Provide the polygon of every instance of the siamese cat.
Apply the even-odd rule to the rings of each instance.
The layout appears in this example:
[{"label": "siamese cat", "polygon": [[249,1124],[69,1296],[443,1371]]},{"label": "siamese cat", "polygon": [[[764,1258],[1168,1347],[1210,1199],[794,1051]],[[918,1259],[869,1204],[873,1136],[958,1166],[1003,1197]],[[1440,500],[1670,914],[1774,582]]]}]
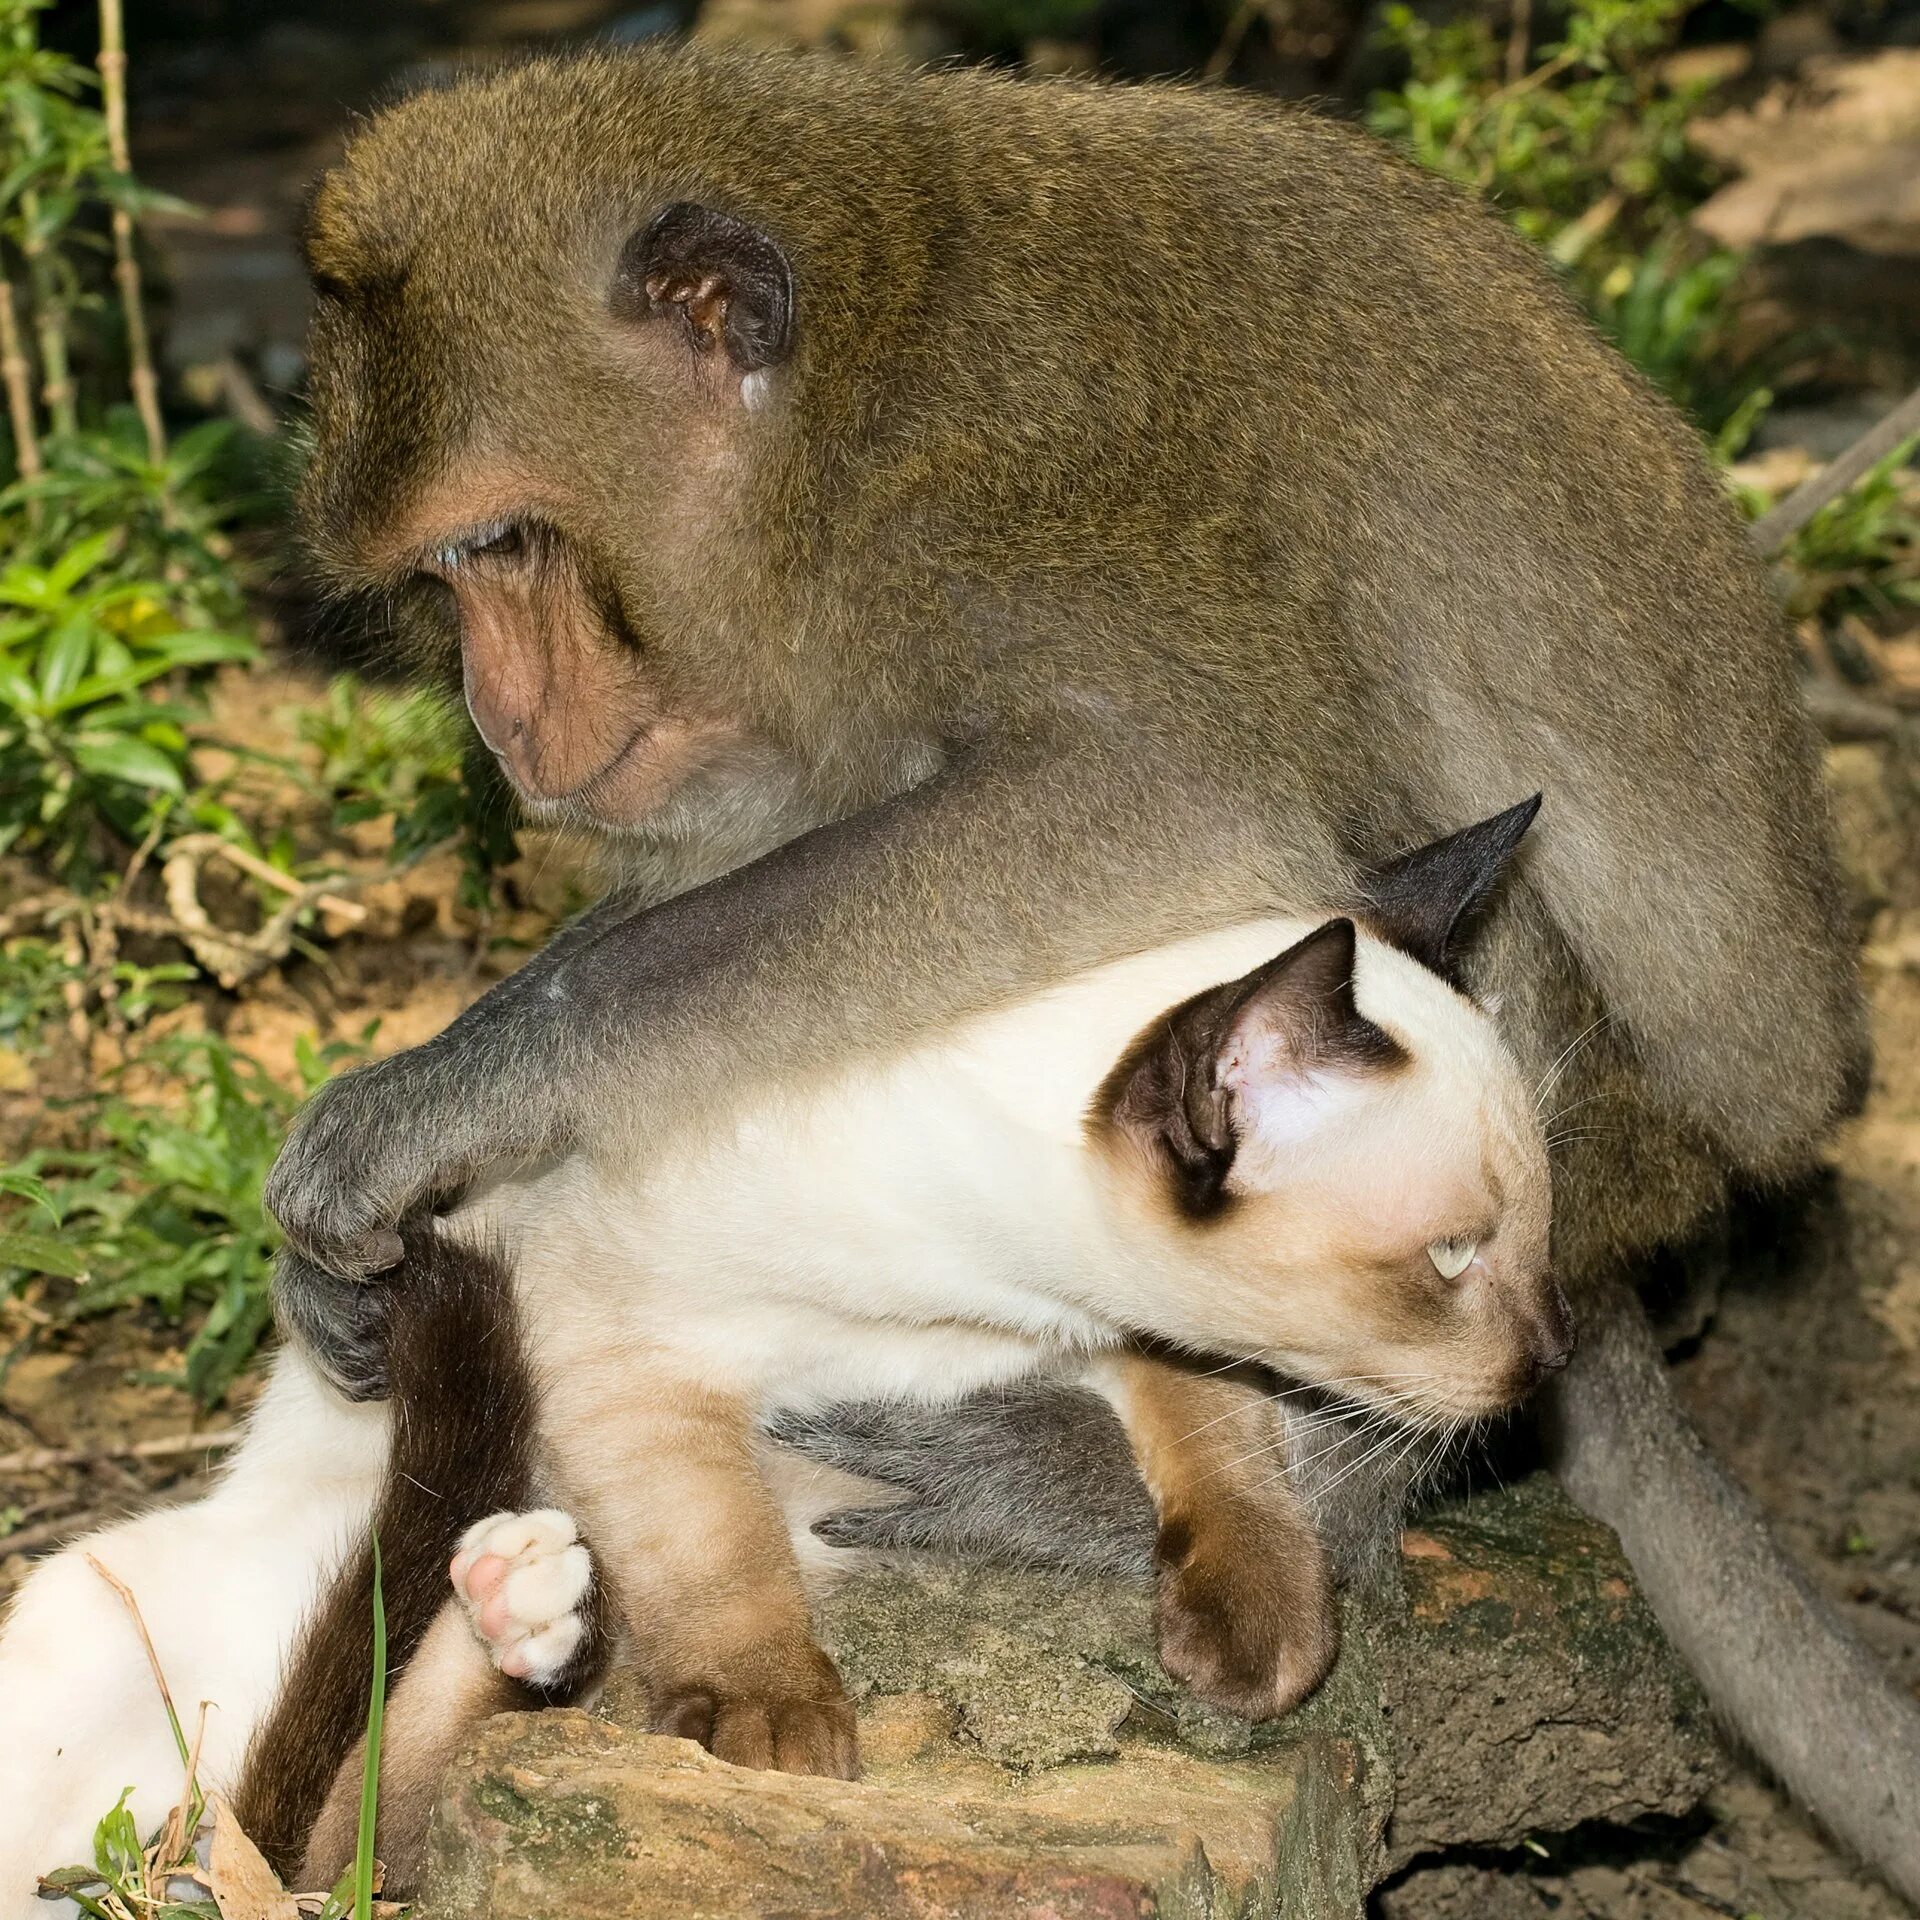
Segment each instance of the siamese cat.
[{"label": "siamese cat", "polygon": [[715,1109],[701,1132],[644,1161],[617,1140],[499,1180],[408,1238],[415,1278],[384,1290],[395,1396],[383,1406],[342,1401],[296,1351],[283,1353],[241,1448],[205,1500],[116,1527],[60,1554],[26,1584],[0,1646],[0,1917],[25,1920],[37,1870],[83,1857],[93,1821],[128,1784],[143,1828],[171,1804],[180,1767],[132,1626],[81,1554],[95,1555],[135,1591],[177,1700],[211,1699],[201,1777],[233,1793],[243,1825],[303,1885],[329,1885],[351,1853],[368,1661],[369,1520],[382,1542],[393,1684],[383,1749],[381,1854],[400,1885],[416,1865],[435,1784],[467,1731],[501,1705],[570,1697],[594,1678],[616,1636],[642,1672],[657,1724],[741,1765],[851,1775],[858,1768],[852,1709],[810,1625],[807,1574],[829,1559],[808,1522],[859,1492],[783,1471],[762,1427],[849,1399],[957,1397],[1040,1372],[1102,1392],[1120,1413],[1159,1521],[1157,1620],[1167,1668],[1209,1699],[1255,1717],[1286,1711],[1322,1679],[1336,1646],[1331,1576],[1311,1519],[1314,1427],[1264,1370],[1367,1406],[1411,1448],[1513,1405],[1569,1354],[1572,1322],[1549,1268],[1550,1180],[1537,1103],[1488,1019],[1448,978],[1459,940],[1533,818],[1533,801],[1394,863],[1357,920],[1280,915],[1149,950],[978,1018],[895,1058],[825,1063],[808,1083]]}]

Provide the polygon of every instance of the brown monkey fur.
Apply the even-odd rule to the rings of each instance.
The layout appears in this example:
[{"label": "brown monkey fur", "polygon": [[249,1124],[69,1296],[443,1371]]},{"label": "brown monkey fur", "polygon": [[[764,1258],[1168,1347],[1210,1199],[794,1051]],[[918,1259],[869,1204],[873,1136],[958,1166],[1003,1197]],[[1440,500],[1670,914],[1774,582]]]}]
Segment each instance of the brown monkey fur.
[{"label": "brown monkey fur", "polygon": [[351,1388],[379,1390],[378,1290],[336,1283],[394,1263],[400,1215],[490,1162],[586,1142],[637,1152],[737,1082],[802,1072],[817,1053],[877,1046],[1080,964],[1283,899],[1333,899],[1361,861],[1544,788],[1537,839],[1468,971],[1522,1056],[1583,1121],[1558,1170],[1556,1255],[1591,1339],[1559,1404],[1575,1491],[1622,1528],[1651,1596],[1731,1720],[1841,1834],[1920,1895],[1920,1723],[1788,1571],[1676,1419],[1623,1280],[1640,1254],[1685,1238],[1738,1182],[1797,1175],[1860,1082],[1862,1020],[1788,635],[1764,573],[1689,430],[1576,315],[1540,260],[1494,220],[1345,127],[1231,96],[662,50],[535,64],[405,101],[363,130],[312,206],[314,454],[302,505],[315,558],[340,589],[391,597],[423,671],[464,674],[475,718],[536,808],[607,830],[631,884],[428,1046],[333,1084],[304,1115],[269,1191],[290,1238],[282,1311]]}]

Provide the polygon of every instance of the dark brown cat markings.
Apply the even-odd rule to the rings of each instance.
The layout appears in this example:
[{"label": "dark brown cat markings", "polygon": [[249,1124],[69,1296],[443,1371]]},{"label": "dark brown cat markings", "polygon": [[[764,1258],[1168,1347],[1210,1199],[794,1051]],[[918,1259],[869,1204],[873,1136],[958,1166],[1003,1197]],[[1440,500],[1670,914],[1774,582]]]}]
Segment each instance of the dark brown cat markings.
[{"label": "dark brown cat markings", "polygon": [[[1782,1181],[1806,1169],[1859,1079],[1863,1024],[1789,639],[1764,572],[1689,431],[1573,312],[1542,261],[1491,219],[1342,126],[1212,92],[1018,84],[1001,77],[659,51],[533,65],[410,100],[371,121],[314,203],[313,459],[303,509],[315,560],[338,591],[388,598],[421,671],[455,682],[531,807],[605,832],[626,863],[615,894],[428,1045],[338,1080],[309,1105],[273,1177],[286,1320],[355,1392],[385,1384],[374,1275],[400,1259],[399,1219],[486,1168],[618,1132],[638,1152],[712,1097],[901,1039],[1080,966],[1281,900],[1345,898],[1356,865],[1543,785],[1556,812],[1465,971],[1557,1101],[1605,1109],[1561,1166],[1555,1249],[1584,1337],[1557,1404],[1568,1485],[1621,1531],[1654,1604],[1727,1716],[1835,1831],[1920,1896],[1920,1719],[1796,1579],[1675,1414],[1628,1284],[1635,1260],[1694,1231],[1738,1180]],[[1366,1532],[1390,1533],[1399,1490],[1356,1475]]]}]

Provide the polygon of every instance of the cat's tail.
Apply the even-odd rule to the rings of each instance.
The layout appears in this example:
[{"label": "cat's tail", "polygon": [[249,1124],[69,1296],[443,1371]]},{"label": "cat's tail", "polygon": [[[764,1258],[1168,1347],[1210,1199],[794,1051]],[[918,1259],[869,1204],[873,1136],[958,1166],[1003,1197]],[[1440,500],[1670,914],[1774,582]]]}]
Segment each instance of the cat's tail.
[{"label": "cat's tail", "polygon": [[1754,1506],[1707,1451],[1677,1404],[1639,1301],[1623,1283],[1585,1290],[1577,1359],[1557,1388],[1546,1422],[1557,1475],[1579,1505],[1614,1528],[1661,1623],[1727,1725],[1832,1834],[1920,1905],[1920,1708],[1857,1642],[1774,1541]]},{"label": "cat's tail", "polygon": [[[510,1273],[500,1257],[453,1241],[425,1225],[407,1233],[405,1263],[381,1280],[392,1413],[390,1462],[376,1513],[391,1686],[449,1600],[448,1564],[465,1529],[492,1513],[536,1506],[537,1398],[519,1328]],[[240,1824],[284,1877],[299,1867],[318,1813],[366,1722],[373,1653],[373,1541],[355,1551],[320,1598],[294,1646],[275,1705],[254,1736],[232,1801]]]}]

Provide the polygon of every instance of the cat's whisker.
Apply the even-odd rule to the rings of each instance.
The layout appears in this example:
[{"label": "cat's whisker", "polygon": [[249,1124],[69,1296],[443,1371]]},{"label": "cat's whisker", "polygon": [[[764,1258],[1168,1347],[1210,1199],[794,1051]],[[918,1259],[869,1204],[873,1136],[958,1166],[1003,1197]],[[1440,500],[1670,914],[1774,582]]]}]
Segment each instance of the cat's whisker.
[{"label": "cat's whisker", "polygon": [[1611,1023],[1612,1016],[1609,1011],[1598,1016],[1566,1045],[1547,1071],[1535,1092],[1536,1112],[1543,1108],[1547,1098],[1571,1065],[1578,1052],[1607,1025]]}]

